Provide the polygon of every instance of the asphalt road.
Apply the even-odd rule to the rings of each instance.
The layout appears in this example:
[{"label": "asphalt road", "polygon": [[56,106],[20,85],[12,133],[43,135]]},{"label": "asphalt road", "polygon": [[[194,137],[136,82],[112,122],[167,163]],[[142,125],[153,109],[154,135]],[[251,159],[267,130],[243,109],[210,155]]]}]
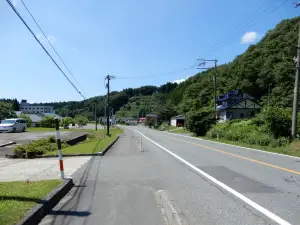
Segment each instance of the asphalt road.
[{"label": "asphalt road", "polygon": [[[154,194],[157,190],[167,190],[180,207],[191,225],[208,224],[300,224],[300,158],[289,157],[220,144],[153,130],[143,127],[133,126],[125,129],[125,133],[105,157],[95,157],[79,171],[74,177],[77,186],[62,200],[63,204],[55,208],[52,213],[43,220],[41,224],[136,224],[164,224],[162,216],[155,201]],[[135,137],[141,137],[144,152],[140,152]]]}]

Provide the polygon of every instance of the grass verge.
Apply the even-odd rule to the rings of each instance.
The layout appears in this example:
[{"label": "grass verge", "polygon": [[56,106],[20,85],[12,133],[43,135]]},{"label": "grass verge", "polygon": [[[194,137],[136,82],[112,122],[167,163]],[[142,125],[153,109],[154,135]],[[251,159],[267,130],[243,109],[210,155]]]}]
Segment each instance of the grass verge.
[{"label": "grass verge", "polygon": [[199,138],[207,140],[215,141],[216,142],[230,144],[238,146],[244,147],[261,150],[269,152],[271,152],[288,155],[300,157],[300,141],[295,141],[290,144],[280,147],[272,147],[268,146],[252,145],[235,141],[231,141],[224,139],[217,139],[205,137],[199,137]]},{"label": "grass verge", "polygon": [[61,180],[45,180],[41,181],[36,181],[27,183],[25,182],[0,182],[0,225],[12,225],[17,223],[24,217],[26,213],[38,203],[50,192],[62,182]]},{"label": "grass verge", "polygon": [[[64,148],[62,150],[63,155],[74,154],[92,154],[97,152],[101,152],[110,144],[115,140],[118,134],[123,133],[123,129],[111,129],[110,132],[111,136],[106,136],[105,133],[106,131],[101,130],[90,132],[90,134],[89,139],[82,143],[72,146]],[[57,151],[53,151],[52,152],[48,152],[44,155],[57,155]]]},{"label": "grass verge", "polygon": [[187,134],[191,134],[193,133],[185,129],[181,128],[182,129],[176,129],[176,128],[173,130],[169,130],[170,133],[174,133]]}]

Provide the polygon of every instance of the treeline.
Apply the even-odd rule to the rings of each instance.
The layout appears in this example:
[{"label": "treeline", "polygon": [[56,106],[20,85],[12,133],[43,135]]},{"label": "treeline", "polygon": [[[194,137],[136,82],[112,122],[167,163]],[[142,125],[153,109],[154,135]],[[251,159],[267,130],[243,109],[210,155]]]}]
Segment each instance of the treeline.
[{"label": "treeline", "polygon": [[[218,66],[216,70],[212,69],[204,72],[199,73],[178,85],[170,82],[159,87],[153,86],[145,86],[138,88],[128,88],[118,92],[112,92],[111,97],[110,104],[114,109],[118,116],[141,117],[148,113],[158,113],[163,120],[168,120],[172,115],[181,114],[201,114],[201,111],[213,108],[213,83],[212,78],[214,73],[217,73],[217,95],[222,94],[234,90],[239,89],[250,94],[260,99],[260,104],[264,106],[267,101],[268,90],[270,89],[270,105],[276,107],[292,107],[293,90],[295,71],[295,59],[297,48],[298,29],[300,24],[300,17],[295,18],[284,20],[266,34],[264,38],[256,44],[249,46],[245,53],[238,56],[230,63]],[[82,115],[88,117],[91,121],[94,117],[94,111],[96,106],[97,117],[105,115],[106,96],[98,96],[82,101],[43,103],[46,105],[53,105],[59,115],[75,117],[77,115]]]}]

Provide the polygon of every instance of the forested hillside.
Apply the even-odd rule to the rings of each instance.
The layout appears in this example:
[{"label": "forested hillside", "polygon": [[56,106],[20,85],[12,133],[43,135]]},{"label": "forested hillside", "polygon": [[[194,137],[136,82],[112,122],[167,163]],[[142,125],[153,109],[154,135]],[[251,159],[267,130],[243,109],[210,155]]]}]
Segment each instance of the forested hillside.
[{"label": "forested hillside", "polygon": [[[119,92],[113,92],[111,96],[111,105],[117,113],[118,116],[129,116],[136,117],[145,115],[146,113],[155,112],[164,115],[163,117],[167,117],[177,114],[186,113],[193,110],[197,110],[203,107],[213,105],[213,86],[212,77],[214,72],[217,72],[217,90],[218,94],[224,93],[230,90],[240,89],[260,99],[263,105],[266,101],[269,85],[271,89],[271,104],[275,106],[286,107],[292,107],[292,100],[295,70],[295,61],[298,32],[300,21],[300,16],[289,20],[284,20],[273,29],[269,31],[261,41],[255,45],[251,45],[246,52],[241,55],[236,57],[232,62],[218,67],[217,70],[209,70],[195,75],[179,85],[170,83],[165,84],[160,87],[150,86],[146,86],[134,89],[130,88]],[[78,102],[46,103],[53,105],[59,114],[73,116],[80,114],[85,115],[92,119],[93,111],[96,103],[98,117],[104,115],[105,96],[101,96]]]}]

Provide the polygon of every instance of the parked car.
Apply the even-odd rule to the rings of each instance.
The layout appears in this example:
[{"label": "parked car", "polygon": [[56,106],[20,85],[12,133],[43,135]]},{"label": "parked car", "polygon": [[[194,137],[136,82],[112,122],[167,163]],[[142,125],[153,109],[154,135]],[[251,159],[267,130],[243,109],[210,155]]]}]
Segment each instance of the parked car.
[{"label": "parked car", "polygon": [[15,119],[6,119],[1,121],[0,128],[0,133],[7,132],[24,132],[26,130],[27,126],[26,120],[21,118],[17,118]]}]

